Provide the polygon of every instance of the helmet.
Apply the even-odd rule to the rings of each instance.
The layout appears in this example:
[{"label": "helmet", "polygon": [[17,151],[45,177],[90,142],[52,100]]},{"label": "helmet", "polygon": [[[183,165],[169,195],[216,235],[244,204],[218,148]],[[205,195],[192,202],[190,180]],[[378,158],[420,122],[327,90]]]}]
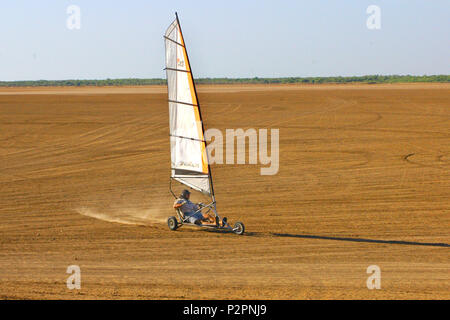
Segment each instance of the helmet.
[{"label": "helmet", "polygon": [[186,198],[190,195],[190,191],[186,189],[184,189],[181,194],[180,197],[184,199],[188,199]]}]

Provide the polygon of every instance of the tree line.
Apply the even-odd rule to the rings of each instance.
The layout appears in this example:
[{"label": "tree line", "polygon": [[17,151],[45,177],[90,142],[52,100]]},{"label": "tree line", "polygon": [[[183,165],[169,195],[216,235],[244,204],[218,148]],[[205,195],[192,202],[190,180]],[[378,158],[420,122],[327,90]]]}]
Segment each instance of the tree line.
[{"label": "tree line", "polygon": [[[340,76],[334,77],[291,77],[269,78],[261,78],[257,77],[249,78],[199,78],[194,81],[198,84],[297,84],[350,83],[365,83],[369,84],[388,83],[436,82],[445,83],[450,82],[450,75],[425,75],[421,76],[405,75],[366,75],[364,76],[350,76],[344,77]],[[158,78],[148,79],[127,78],[123,79],[82,80],[48,80],[0,81],[0,87],[25,87],[54,86],[128,86],[151,85],[164,85],[167,83],[165,79]]]}]

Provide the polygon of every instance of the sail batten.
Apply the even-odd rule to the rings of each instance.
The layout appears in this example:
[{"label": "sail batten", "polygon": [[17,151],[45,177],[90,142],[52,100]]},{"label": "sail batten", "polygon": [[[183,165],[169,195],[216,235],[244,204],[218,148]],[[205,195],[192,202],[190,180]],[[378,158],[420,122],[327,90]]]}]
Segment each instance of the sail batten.
[{"label": "sail batten", "polygon": [[171,177],[177,181],[203,193],[208,195],[212,195],[211,179],[206,150],[206,144],[200,112],[200,107],[197,100],[197,95],[184,41],[178,19],[176,19],[169,27],[164,35],[166,51],[166,72],[168,87],[170,130],[171,160],[172,173]]},{"label": "sail batten", "polygon": [[205,140],[201,140],[194,138],[181,136],[175,135],[170,135],[170,136],[183,139],[186,139],[198,141],[205,142]]}]

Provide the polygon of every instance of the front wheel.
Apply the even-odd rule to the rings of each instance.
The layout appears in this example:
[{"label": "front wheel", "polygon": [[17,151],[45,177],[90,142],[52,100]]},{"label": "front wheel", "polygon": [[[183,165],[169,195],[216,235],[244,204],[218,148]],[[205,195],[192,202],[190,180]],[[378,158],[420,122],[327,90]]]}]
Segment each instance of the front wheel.
[{"label": "front wheel", "polygon": [[236,222],[234,226],[233,231],[235,234],[240,235],[244,234],[245,230],[245,227],[243,223],[241,222]]},{"label": "front wheel", "polygon": [[177,219],[173,216],[172,216],[168,218],[167,222],[170,230],[174,231],[175,230],[178,228],[178,223]]}]

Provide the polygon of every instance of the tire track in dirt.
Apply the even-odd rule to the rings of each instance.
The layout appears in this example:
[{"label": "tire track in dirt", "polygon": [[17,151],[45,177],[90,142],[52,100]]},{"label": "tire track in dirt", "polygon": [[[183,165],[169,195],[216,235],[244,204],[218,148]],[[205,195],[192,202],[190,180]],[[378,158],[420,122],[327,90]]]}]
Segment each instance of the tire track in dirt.
[{"label": "tire track in dirt", "polygon": [[[241,165],[214,165],[213,172],[219,211],[231,221],[243,220],[248,233],[244,236],[185,228],[170,233],[164,220],[173,214],[172,198],[168,191],[170,168],[167,105],[164,94],[95,95],[59,96],[60,102],[50,96],[28,96],[26,113],[14,107],[14,99],[7,103],[7,116],[13,118],[21,111],[21,121],[34,120],[36,113],[45,126],[10,126],[7,135],[30,132],[16,141],[18,148],[26,148],[32,140],[37,144],[23,153],[12,153],[1,163],[0,224],[0,297],[74,299],[65,286],[67,265],[80,264],[84,275],[83,286],[77,298],[135,298],[245,299],[364,298],[415,298],[432,299],[449,297],[448,250],[448,171],[409,164],[403,157],[412,153],[407,159],[446,166],[449,151],[445,144],[448,139],[446,122],[430,121],[404,100],[423,102],[424,92],[393,85],[386,88],[362,86],[357,89],[320,88],[239,90],[214,86],[208,94],[206,126],[212,124],[219,129],[261,127],[280,128],[280,170],[276,176],[260,176],[259,166]],[[423,109],[423,114],[445,112],[440,105],[448,100],[448,88],[428,90],[424,84],[430,108]],[[366,267],[371,264],[378,264],[384,273],[383,289],[375,293],[366,288]],[[214,280],[199,274],[197,270],[214,270]],[[58,125],[64,118],[67,132]],[[409,170],[402,183],[402,168]],[[18,152],[12,147],[1,152]],[[41,140],[34,139],[47,129]],[[17,94],[17,104],[25,100]],[[224,103],[216,107],[214,101]]]},{"label": "tire track in dirt", "polygon": [[[115,124],[101,127],[73,137],[69,139],[62,139],[49,146],[37,147],[31,148],[27,150],[6,155],[4,160],[10,163],[17,163],[16,159],[22,158],[26,157],[26,162],[3,167],[2,174],[9,175],[14,171],[21,170],[22,172],[21,176],[45,172],[58,171],[58,175],[62,175],[94,161],[106,161],[118,159],[126,157],[132,157],[145,154],[155,149],[151,148],[116,154],[109,152],[108,154],[95,158],[79,161],[71,160],[71,163],[58,164],[59,158],[61,162],[65,162],[67,158],[75,158],[83,154],[90,148],[97,145],[106,148],[120,147],[128,142],[122,142],[123,138],[129,134],[129,129],[134,131],[133,139],[139,138],[142,139],[149,137],[150,133],[154,128],[149,128],[143,125],[137,131],[136,129],[141,120],[139,119],[132,119],[122,122],[119,127]],[[41,169],[27,170],[27,167],[35,167],[38,163],[45,166]],[[68,169],[65,171],[59,171],[64,167]],[[152,141],[157,144],[159,140]],[[53,159],[49,163],[48,159]]]}]

